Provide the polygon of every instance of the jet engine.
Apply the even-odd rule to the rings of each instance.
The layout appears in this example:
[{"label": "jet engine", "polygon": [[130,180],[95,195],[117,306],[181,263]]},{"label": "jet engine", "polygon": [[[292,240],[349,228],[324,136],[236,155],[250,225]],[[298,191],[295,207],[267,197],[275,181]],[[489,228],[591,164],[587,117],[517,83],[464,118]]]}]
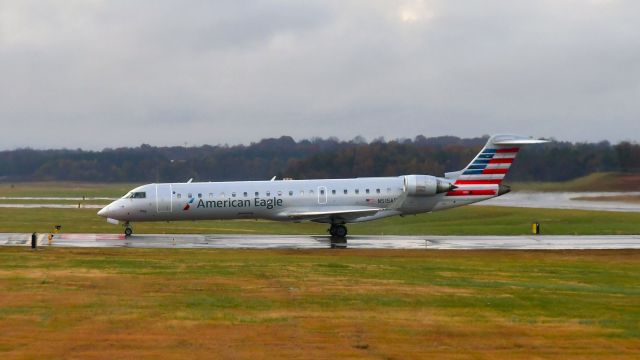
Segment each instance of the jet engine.
[{"label": "jet engine", "polygon": [[456,188],[456,186],[451,183],[446,179],[427,175],[408,175],[404,177],[404,183],[405,191],[407,191],[409,196],[432,196],[441,193],[447,192]]}]

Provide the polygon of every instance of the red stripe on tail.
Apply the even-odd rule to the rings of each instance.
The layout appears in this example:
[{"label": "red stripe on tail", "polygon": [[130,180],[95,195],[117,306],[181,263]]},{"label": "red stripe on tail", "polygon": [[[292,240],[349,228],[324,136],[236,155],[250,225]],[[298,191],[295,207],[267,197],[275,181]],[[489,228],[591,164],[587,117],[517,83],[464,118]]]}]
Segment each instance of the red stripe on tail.
[{"label": "red stripe on tail", "polygon": [[508,169],[501,168],[503,169],[497,168],[499,169],[484,169],[482,173],[483,174],[506,174],[508,171]]},{"label": "red stripe on tail", "polygon": [[496,190],[454,190],[449,192],[448,191],[447,196],[479,196],[494,195],[496,194]]}]

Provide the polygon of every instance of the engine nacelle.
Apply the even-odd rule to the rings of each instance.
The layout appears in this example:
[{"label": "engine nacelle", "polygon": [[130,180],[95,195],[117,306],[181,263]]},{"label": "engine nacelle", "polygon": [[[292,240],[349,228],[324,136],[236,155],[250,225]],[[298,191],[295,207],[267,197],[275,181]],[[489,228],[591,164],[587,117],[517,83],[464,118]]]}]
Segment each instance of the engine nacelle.
[{"label": "engine nacelle", "polygon": [[406,175],[404,178],[405,191],[411,196],[432,196],[441,193],[447,192],[455,188],[455,186],[445,179],[427,175]]}]

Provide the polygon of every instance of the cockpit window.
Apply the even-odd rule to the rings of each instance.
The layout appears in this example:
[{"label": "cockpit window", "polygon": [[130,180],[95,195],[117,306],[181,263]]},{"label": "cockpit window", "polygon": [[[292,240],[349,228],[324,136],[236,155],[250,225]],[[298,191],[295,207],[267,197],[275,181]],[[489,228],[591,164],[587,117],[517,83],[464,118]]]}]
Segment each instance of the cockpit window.
[{"label": "cockpit window", "polygon": [[129,192],[131,193],[127,193],[124,197],[123,195],[123,199],[130,198],[136,198],[141,199],[146,198],[146,192]]}]

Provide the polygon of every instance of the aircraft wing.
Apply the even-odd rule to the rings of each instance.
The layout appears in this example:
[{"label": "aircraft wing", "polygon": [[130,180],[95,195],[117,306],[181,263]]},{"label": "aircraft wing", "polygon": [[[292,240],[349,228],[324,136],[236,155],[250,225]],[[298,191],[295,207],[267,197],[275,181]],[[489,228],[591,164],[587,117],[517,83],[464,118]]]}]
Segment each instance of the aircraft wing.
[{"label": "aircraft wing", "polygon": [[327,207],[320,210],[318,209],[292,209],[281,214],[292,220],[319,220],[323,219],[336,220],[348,220],[365,216],[373,215],[385,209],[362,206],[358,206],[354,207]]}]

